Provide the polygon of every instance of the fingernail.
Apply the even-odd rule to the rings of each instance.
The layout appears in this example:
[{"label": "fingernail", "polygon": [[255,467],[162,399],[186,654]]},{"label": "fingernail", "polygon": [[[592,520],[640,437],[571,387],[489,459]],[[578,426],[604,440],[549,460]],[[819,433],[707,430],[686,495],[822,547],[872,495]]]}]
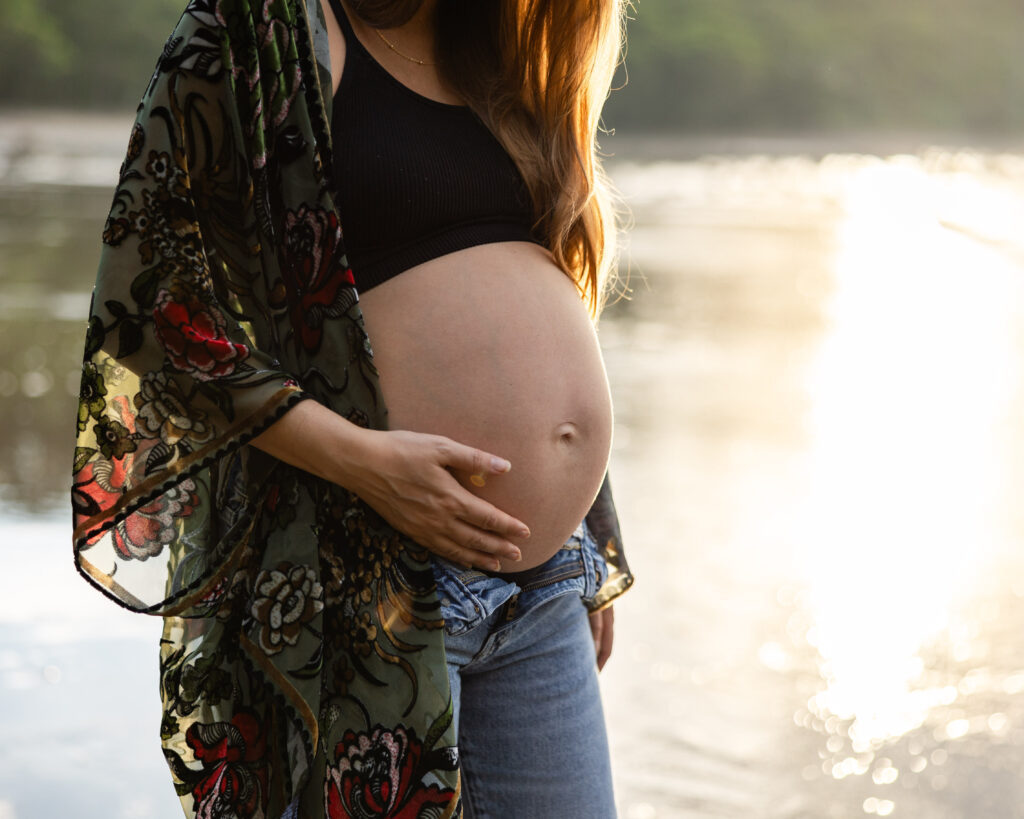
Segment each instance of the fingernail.
[{"label": "fingernail", "polygon": [[522,553],[517,549],[511,552],[511,556],[514,561],[518,562],[522,560]]},{"label": "fingernail", "polygon": [[517,530],[518,536],[522,538],[526,538],[530,537],[530,530],[524,526]]},{"label": "fingernail", "polygon": [[493,567],[494,571],[501,571],[502,566],[500,560],[495,560],[493,563]]},{"label": "fingernail", "polygon": [[492,468],[498,472],[506,472],[510,470],[511,466],[510,462],[504,459],[494,456],[492,459]]}]

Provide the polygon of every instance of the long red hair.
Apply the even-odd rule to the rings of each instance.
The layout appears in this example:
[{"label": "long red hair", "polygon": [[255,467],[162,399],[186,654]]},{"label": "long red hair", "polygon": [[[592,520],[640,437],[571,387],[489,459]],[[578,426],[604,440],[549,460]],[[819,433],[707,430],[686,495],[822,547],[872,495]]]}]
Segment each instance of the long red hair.
[{"label": "long red hair", "polygon": [[[600,162],[598,138],[601,110],[608,95],[622,46],[625,0],[440,0],[437,7],[436,46],[439,73],[446,84],[460,95],[498,139],[516,163],[532,196],[536,228],[559,266],[575,283],[595,319],[604,304],[618,259],[618,198]],[[415,14],[423,0],[348,0],[353,9],[367,24],[382,28],[400,26]]]}]

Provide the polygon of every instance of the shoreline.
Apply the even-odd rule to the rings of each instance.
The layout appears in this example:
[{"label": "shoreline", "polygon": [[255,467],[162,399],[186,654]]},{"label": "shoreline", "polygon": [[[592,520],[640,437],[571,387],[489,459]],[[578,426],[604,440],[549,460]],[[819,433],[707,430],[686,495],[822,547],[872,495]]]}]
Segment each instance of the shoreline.
[{"label": "shoreline", "polygon": [[800,156],[819,160],[830,155],[862,155],[886,158],[897,155],[919,155],[930,151],[967,152],[984,155],[1024,154],[1024,139],[1019,135],[993,135],[903,131],[850,132],[739,133],[632,133],[618,131],[610,135],[599,134],[598,141],[604,154],[621,152],[625,156],[641,151],[668,161],[688,161],[711,157],[760,156],[777,157]]},{"label": "shoreline", "polygon": [[[900,155],[921,156],[934,153],[963,154],[978,156],[1024,155],[1024,138],[1012,135],[993,136],[912,132],[868,132],[729,134],[695,133],[629,133],[620,130],[610,134],[599,134],[599,152],[609,166],[630,162],[676,161],[685,162],[705,159],[745,157],[801,157],[818,161],[830,155],[853,155],[885,157]],[[134,118],[134,111],[107,112],[17,108],[0,110],[0,186],[47,185],[114,188]]]}]

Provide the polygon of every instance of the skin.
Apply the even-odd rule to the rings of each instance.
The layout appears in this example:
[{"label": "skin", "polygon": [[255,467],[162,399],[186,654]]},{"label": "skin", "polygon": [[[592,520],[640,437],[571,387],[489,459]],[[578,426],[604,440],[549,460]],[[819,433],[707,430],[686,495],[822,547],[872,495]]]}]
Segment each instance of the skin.
[{"label": "skin", "polygon": [[611,399],[596,334],[572,281],[556,267],[547,250],[530,242],[497,242],[465,248],[421,263],[362,294],[361,303],[392,428],[439,434],[481,449],[500,453],[515,463],[515,472],[482,483],[471,481],[468,490],[524,522],[533,533],[527,541],[516,541],[524,557],[520,566],[502,566],[503,571],[537,567],[559,551],[590,508],[607,467],[612,431]]},{"label": "skin", "polygon": [[[499,454],[448,436],[405,428],[376,431],[358,427],[315,401],[302,401],[251,444],[275,457],[352,490],[393,525],[436,554],[460,564],[496,570],[514,571],[537,563],[534,559],[522,561],[523,551],[532,546],[530,529],[523,520],[504,511],[500,480],[514,467]],[[358,38],[384,68],[416,92],[439,101],[460,104],[464,101],[444,86],[434,66],[415,64],[396,55],[376,34],[349,14]],[[382,32],[403,54],[433,62],[433,18],[437,0],[426,0],[414,17],[403,26]],[[382,388],[387,396],[402,389],[401,374],[386,359],[387,328],[380,325],[374,333],[374,316],[387,315],[374,309],[373,298],[384,300],[389,281],[363,296],[364,315],[382,374]],[[612,650],[614,614],[612,606],[589,615],[598,668],[603,668]],[[345,40],[327,3],[323,2],[330,47],[334,90],[340,81],[345,57]],[[550,540],[554,535],[539,522],[538,538]],[[401,274],[406,281],[416,281],[410,272],[423,273],[416,269]],[[523,251],[536,252],[543,249],[533,245]],[[387,373],[395,375],[389,385]]]}]

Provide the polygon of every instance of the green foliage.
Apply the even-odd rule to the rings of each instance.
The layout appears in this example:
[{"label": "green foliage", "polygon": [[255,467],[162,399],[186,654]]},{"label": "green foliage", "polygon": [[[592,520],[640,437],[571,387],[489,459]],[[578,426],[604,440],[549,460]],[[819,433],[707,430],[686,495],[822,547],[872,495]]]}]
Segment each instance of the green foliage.
[{"label": "green foliage", "polygon": [[1024,97],[1024,5],[1014,0],[672,0],[634,0],[627,28],[628,52],[615,84],[624,87],[613,93],[605,109],[605,125],[628,132],[644,128],[723,130],[757,129],[790,131],[805,128],[931,128],[953,130],[1007,130],[1024,125],[1024,107],[1014,104]]},{"label": "green foliage", "polygon": [[[631,0],[628,24],[627,85],[610,95],[603,122],[624,132],[646,129],[735,130],[778,130],[858,128],[931,128],[953,130],[1008,130],[1024,126],[1024,66],[1024,2],[1010,0]],[[120,111],[137,103],[165,41],[187,0],[0,0],[0,103],[103,107]],[[615,85],[623,86],[627,72],[620,66]]]},{"label": "green foliage", "polygon": [[166,39],[185,7],[185,0],[0,0],[0,102],[7,104],[82,107],[101,107],[120,110],[134,106],[139,100]]},{"label": "green foliage", "polygon": [[32,0],[0,0],[0,78],[0,98],[6,98],[16,91],[21,78],[12,68],[27,63],[33,64],[42,74],[52,76],[70,63],[71,44],[55,20]]}]

